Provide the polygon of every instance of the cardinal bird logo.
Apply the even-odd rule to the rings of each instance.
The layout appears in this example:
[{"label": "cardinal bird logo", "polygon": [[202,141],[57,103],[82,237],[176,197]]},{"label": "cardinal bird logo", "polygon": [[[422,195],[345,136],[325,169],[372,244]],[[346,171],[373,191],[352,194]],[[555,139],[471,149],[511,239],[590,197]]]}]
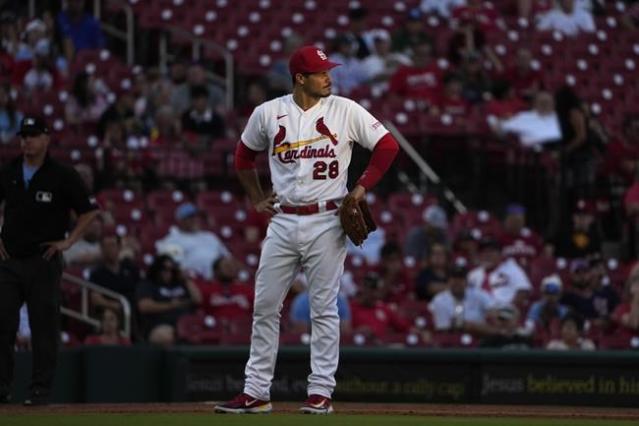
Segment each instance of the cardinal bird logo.
[{"label": "cardinal bird logo", "polygon": [[337,139],[335,137],[328,128],[324,122],[323,117],[321,117],[317,120],[316,125],[316,130],[322,135],[328,137],[331,141],[333,145],[337,145],[338,143]]}]

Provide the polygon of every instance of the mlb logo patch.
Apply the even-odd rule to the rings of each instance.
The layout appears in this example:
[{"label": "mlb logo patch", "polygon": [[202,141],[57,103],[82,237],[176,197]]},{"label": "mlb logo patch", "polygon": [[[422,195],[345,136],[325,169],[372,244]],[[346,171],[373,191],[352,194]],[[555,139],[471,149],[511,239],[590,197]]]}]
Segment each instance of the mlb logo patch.
[{"label": "mlb logo patch", "polygon": [[38,191],[36,194],[35,198],[37,202],[41,202],[48,203],[52,202],[53,194],[50,192],[42,191]]}]

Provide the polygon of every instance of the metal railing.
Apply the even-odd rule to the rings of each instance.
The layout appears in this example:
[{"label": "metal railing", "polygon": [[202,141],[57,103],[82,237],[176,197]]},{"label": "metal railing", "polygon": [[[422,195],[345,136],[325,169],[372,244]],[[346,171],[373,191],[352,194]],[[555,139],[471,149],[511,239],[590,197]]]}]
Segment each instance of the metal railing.
[{"label": "metal railing", "polygon": [[215,42],[194,35],[190,32],[175,26],[166,26],[163,28],[169,32],[163,32],[160,38],[159,52],[160,70],[166,71],[168,62],[170,58],[168,46],[168,34],[174,34],[191,41],[192,60],[196,61],[201,59],[202,49],[210,49],[221,55],[225,63],[225,76],[220,76],[209,71],[208,76],[215,81],[224,85],[226,96],[225,105],[227,110],[232,111],[234,104],[234,60],[231,52]]},{"label": "metal railing", "polygon": [[123,322],[123,328],[122,335],[130,339],[131,333],[131,307],[129,301],[122,295],[100,286],[64,272],[62,277],[62,281],[76,285],[80,287],[81,295],[81,302],[80,311],[74,310],[67,307],[61,307],[61,313],[72,318],[95,327],[100,327],[100,321],[90,315],[89,309],[90,305],[89,300],[90,292],[95,292],[115,300],[122,306]]},{"label": "metal railing", "polygon": [[135,46],[134,29],[135,22],[133,9],[126,1],[118,0],[110,0],[110,2],[121,7],[126,17],[126,30],[124,31],[116,27],[101,22],[101,0],[94,0],[94,16],[100,23],[102,29],[107,33],[114,37],[122,39],[126,42],[126,61],[127,65],[132,66],[135,61]]},{"label": "metal railing", "polygon": [[426,176],[428,180],[441,189],[443,194],[447,201],[451,203],[458,213],[463,213],[467,212],[467,208],[448,187],[444,186],[440,178],[413,146],[399,131],[395,125],[387,119],[384,123],[385,127],[388,129],[398,142],[402,149],[417,166],[422,173]]}]

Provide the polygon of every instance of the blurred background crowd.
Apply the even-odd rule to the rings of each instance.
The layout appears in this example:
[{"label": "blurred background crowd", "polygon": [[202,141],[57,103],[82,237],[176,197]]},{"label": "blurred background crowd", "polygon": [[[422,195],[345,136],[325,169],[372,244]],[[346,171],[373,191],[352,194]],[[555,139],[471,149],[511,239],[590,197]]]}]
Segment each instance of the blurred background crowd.
[{"label": "blurred background crowd", "polygon": [[[291,0],[215,0],[5,2],[0,17],[0,162],[19,154],[17,126],[25,112],[44,115],[53,131],[51,154],[75,165],[104,211],[82,240],[66,253],[67,273],[119,294],[131,305],[130,317],[120,300],[95,290],[87,295],[71,280],[64,281],[65,307],[86,313],[98,328],[68,317],[63,335],[64,344],[244,344],[249,343],[254,274],[268,220],[250,209],[234,175],[231,156],[245,122],[256,105],[291,90],[286,55],[302,44],[317,44],[341,65],[332,72],[334,93],[353,98],[382,120],[390,122],[433,168],[447,186],[432,184],[411,158],[402,152],[393,170],[369,200],[380,227],[361,247],[350,246],[339,302],[345,344],[444,347],[500,347],[566,349],[629,349],[639,347],[639,269],[637,265],[639,126],[639,2],[592,0],[410,0],[384,2]],[[282,343],[308,344],[310,319],[306,281],[301,270],[282,309]],[[351,171],[356,179],[366,163],[366,153],[356,149]],[[17,339],[20,349],[30,346],[26,320]],[[258,170],[268,180],[265,154]],[[445,191],[452,190],[460,202],[452,203]],[[124,321],[130,324],[131,334],[122,333]]]}]

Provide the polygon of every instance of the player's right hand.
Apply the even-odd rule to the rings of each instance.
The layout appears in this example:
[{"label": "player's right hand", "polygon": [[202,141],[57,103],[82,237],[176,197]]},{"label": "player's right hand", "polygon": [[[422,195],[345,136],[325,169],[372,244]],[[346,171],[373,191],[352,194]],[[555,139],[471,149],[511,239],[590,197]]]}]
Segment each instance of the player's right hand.
[{"label": "player's right hand", "polygon": [[279,202],[276,194],[272,193],[264,199],[254,205],[255,210],[259,213],[266,213],[270,215],[275,215],[277,212],[275,208],[275,204]]}]

